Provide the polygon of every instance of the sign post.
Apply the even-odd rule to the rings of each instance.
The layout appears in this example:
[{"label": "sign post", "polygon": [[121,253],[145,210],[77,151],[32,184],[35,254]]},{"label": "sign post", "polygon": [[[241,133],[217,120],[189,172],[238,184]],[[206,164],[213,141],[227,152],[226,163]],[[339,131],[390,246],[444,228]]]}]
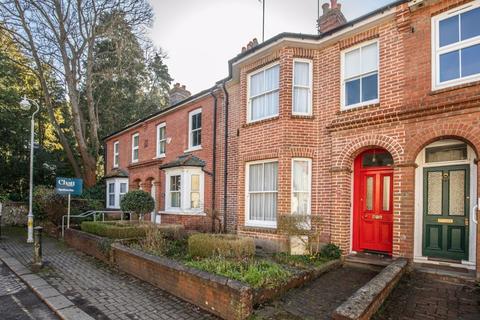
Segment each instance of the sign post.
[{"label": "sign post", "polygon": [[83,187],[83,179],[73,178],[56,177],[56,193],[66,195],[68,196],[67,215],[67,229],[71,228],[70,227],[70,222],[71,200],[71,195],[81,195]]}]

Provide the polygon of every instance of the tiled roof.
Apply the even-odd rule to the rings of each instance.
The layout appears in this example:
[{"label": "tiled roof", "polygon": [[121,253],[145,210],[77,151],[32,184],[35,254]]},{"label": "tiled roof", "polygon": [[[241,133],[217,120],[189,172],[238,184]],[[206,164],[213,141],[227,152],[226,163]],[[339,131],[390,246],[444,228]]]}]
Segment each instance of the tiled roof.
[{"label": "tiled roof", "polygon": [[181,156],[174,160],[168,163],[161,165],[160,168],[163,169],[169,168],[186,166],[199,167],[204,167],[206,162],[197,157],[190,154],[186,154]]},{"label": "tiled roof", "polygon": [[122,169],[116,168],[114,169],[104,176],[104,178],[115,178],[119,177],[119,178],[123,177],[128,178],[128,176],[129,176],[127,171]]}]

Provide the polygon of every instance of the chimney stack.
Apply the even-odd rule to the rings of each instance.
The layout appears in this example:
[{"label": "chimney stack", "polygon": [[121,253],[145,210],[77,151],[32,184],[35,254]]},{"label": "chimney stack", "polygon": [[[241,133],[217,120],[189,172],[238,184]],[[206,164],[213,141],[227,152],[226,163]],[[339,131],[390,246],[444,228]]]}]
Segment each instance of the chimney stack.
[{"label": "chimney stack", "polygon": [[329,5],[327,2],[322,5],[323,12],[322,16],[319,17],[317,21],[318,31],[319,34],[322,34],[342,25],[346,23],[347,21],[345,17],[341,11],[341,4],[336,1],[338,0],[331,0]]},{"label": "chimney stack", "polygon": [[180,85],[180,83],[175,83],[172,89],[170,90],[169,95],[169,101],[170,105],[174,105],[182,101],[191,96],[191,93],[187,90],[185,85]]}]

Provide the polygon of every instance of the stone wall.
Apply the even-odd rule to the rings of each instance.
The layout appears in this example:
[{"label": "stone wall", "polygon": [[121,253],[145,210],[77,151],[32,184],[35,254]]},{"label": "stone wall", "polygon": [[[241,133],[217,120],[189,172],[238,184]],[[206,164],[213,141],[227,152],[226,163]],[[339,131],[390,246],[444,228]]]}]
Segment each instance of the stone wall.
[{"label": "stone wall", "polygon": [[2,204],[2,213],[1,224],[7,226],[26,226],[27,224],[28,204],[21,202],[7,202]]}]

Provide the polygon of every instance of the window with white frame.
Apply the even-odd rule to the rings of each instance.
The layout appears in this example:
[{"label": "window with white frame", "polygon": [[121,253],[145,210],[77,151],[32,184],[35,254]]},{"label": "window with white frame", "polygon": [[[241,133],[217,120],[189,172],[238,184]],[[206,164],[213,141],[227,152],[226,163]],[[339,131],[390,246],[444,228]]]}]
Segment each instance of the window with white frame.
[{"label": "window with white frame", "polygon": [[107,208],[114,209],[120,209],[120,203],[123,197],[128,191],[128,178],[110,178],[106,180],[106,195],[107,199],[106,200]]},{"label": "window with white frame", "polygon": [[252,226],[276,228],[277,212],[278,178],[278,161],[262,161],[260,162],[256,162],[248,163],[246,169],[247,184],[246,185],[246,226]]},{"label": "window with white frame", "polygon": [[311,159],[296,158],[292,160],[292,213],[300,215],[309,215],[311,211],[310,212],[311,196]]},{"label": "window with white frame", "polygon": [[379,48],[378,41],[375,41],[362,44],[353,48],[348,49],[342,52],[342,103],[343,109],[348,109],[378,102],[379,93]]},{"label": "window with white frame", "polygon": [[139,134],[137,133],[132,135],[132,162],[138,162],[139,158]]},{"label": "window with white frame", "polygon": [[202,109],[196,109],[198,110],[191,111],[189,114],[189,149],[193,149],[200,148],[201,146],[201,142],[202,120]]},{"label": "window with white frame", "polygon": [[115,183],[113,182],[109,183],[108,184],[108,206],[111,207],[115,207]]},{"label": "window with white frame", "polygon": [[157,126],[157,157],[161,157],[165,156],[166,148],[166,125],[167,124],[163,123]]},{"label": "window with white frame", "polygon": [[204,174],[201,168],[193,167],[181,167],[179,168],[165,169],[166,177],[166,189],[167,191],[165,199],[166,203],[165,204],[166,212],[181,213],[203,213],[204,183]]},{"label": "window with white frame", "polygon": [[119,166],[119,143],[120,142],[116,141],[113,146],[113,167],[116,168]]},{"label": "window with white frame", "polygon": [[480,80],[480,1],[476,0],[465,6],[451,10],[433,18],[432,22],[433,68],[432,72],[433,88],[435,89]]},{"label": "window with white frame", "polygon": [[279,112],[279,87],[280,65],[276,63],[276,65],[266,67],[248,76],[248,84],[249,97],[247,115],[247,122],[252,122],[277,116]]},{"label": "window with white frame", "polygon": [[311,60],[296,59],[294,60],[293,79],[293,115],[312,115],[312,64]]}]

